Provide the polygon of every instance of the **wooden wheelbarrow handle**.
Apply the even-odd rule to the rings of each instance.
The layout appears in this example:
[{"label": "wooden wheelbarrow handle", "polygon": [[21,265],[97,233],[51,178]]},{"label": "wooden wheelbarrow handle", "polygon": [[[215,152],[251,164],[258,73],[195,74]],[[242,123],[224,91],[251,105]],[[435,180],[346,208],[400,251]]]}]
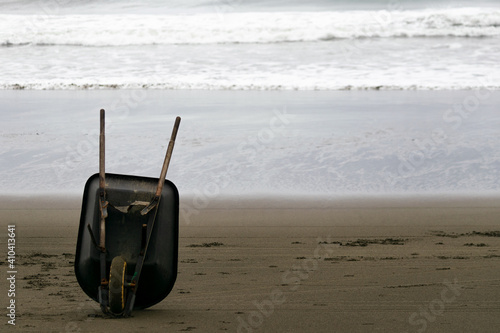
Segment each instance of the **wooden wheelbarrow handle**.
[{"label": "wooden wheelbarrow handle", "polygon": [[159,202],[165,181],[168,168],[172,154],[177,134],[181,119],[179,116],[177,116],[175,122],[173,130],[171,136],[162,168],[160,176],[158,181],[158,185],[154,196],[150,204],[141,211],[141,215],[145,215],[151,211],[155,207],[159,204]]},{"label": "wooden wheelbarrow handle", "polygon": [[105,187],[105,110],[101,108],[100,113],[100,126],[99,149],[99,198],[100,220],[100,242],[99,242],[101,251],[105,253],[105,220],[107,216],[107,205]]},{"label": "wooden wheelbarrow handle", "polygon": [[181,119],[179,116],[177,116],[175,122],[174,126],[169,143],[164,161],[159,180],[155,196],[160,196],[164,185],[168,168],[172,154],[177,134]]},{"label": "wooden wheelbarrow handle", "polygon": [[105,189],[105,110],[101,108],[100,113],[100,126],[99,149],[99,185],[101,189]]}]

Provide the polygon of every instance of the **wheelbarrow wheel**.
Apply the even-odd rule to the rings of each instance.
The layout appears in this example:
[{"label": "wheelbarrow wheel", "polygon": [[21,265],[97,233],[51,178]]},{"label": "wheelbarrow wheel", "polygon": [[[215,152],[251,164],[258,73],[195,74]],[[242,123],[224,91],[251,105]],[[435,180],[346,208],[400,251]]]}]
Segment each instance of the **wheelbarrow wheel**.
[{"label": "wheelbarrow wheel", "polygon": [[115,314],[121,314],[125,308],[126,296],[125,280],[126,270],[126,261],[120,256],[116,256],[118,257],[113,258],[110,269],[109,288],[109,301],[110,311]]}]

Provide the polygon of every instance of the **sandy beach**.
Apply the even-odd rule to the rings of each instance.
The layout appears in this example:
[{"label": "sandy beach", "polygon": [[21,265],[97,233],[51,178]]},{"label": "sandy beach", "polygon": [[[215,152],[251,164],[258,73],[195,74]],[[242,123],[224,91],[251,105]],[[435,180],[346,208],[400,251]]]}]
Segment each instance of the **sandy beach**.
[{"label": "sandy beach", "polygon": [[[343,209],[320,207],[326,203],[316,200],[316,207],[306,200],[302,206],[292,201],[267,201],[267,206],[245,199],[238,203],[217,201],[190,221],[181,215],[180,222],[179,271],[174,289],[164,301],[146,310],[134,312],[132,319],[108,319],[101,314],[97,303],[89,299],[78,286],[73,269],[80,208],[80,198],[3,197],[0,209],[2,234],[0,245],[6,249],[7,225],[16,225],[16,326],[9,325],[5,314],[2,331],[42,332],[87,332],[104,331],[119,332],[168,331],[219,332],[496,332],[498,325],[499,300],[500,234],[498,198],[430,200],[395,200],[387,201],[360,199],[342,202]],[[8,282],[5,278],[1,280],[2,308],[6,309]],[[2,271],[7,272],[6,262],[2,262]],[[21,208],[28,202],[31,209]],[[295,221],[286,216],[297,216]]]},{"label": "sandy beach", "polygon": [[[500,71],[500,1],[398,0],[289,0],[204,0],[22,1],[0,0],[0,250],[0,332],[188,332],[283,333],[378,332],[389,333],[459,332],[498,333],[500,325]],[[176,189],[160,202],[163,225],[155,224],[157,235],[143,272],[159,271],[163,278],[140,280],[158,296],[173,276],[161,259],[178,268],[176,283],[167,298],[126,318],[112,319],[102,313],[98,303],[92,299],[93,287],[81,289],[82,272],[98,271],[84,259],[92,251],[91,240],[99,226],[89,224],[99,213],[81,212],[84,187],[100,169],[101,130],[106,130],[105,170],[108,190],[120,182],[111,174],[151,178],[152,182],[134,178],[140,184],[157,184],[176,117],[182,119],[166,178],[176,186],[180,197],[178,229]],[[139,206],[149,201],[149,190],[134,188],[125,199],[107,190],[110,211],[105,238],[108,257],[125,257],[129,270],[111,270],[119,276],[134,274],[134,253],[141,246],[127,235],[138,232],[145,241],[144,216],[138,222]],[[77,247],[78,231],[95,230],[80,239],[90,247]],[[105,127],[99,120],[100,109],[106,110]],[[93,197],[97,188],[93,186],[83,198]],[[179,230],[178,258],[174,258]],[[85,207],[97,207],[90,199]]]},{"label": "sandy beach", "polygon": [[[2,331],[39,332],[179,332],[183,331],[210,332],[496,332],[500,324],[500,235],[497,155],[498,93],[492,93],[455,129],[457,118],[447,119],[450,106],[473,98],[477,92],[460,91],[428,92],[236,92],[151,91],[133,106],[111,110],[109,117],[107,172],[157,177],[165,149],[164,131],[173,115],[180,114],[183,119],[168,178],[176,184],[181,195],[180,220],[179,270],[174,289],[164,301],[146,310],[133,312],[133,318],[114,320],[103,316],[97,303],[88,298],[77,283],[73,269],[81,207],[82,189],[87,178],[97,171],[96,118],[92,110],[140,93],[136,91],[0,91],[4,104],[5,126],[2,133],[2,182],[0,200],[0,246],[6,250],[1,264],[0,303],[4,310]],[[286,128],[267,141],[260,138],[270,128],[284,111],[293,116]],[[9,225],[15,226],[15,283],[10,279],[8,256]],[[429,145],[429,135],[439,128],[446,130],[447,139]],[[15,299],[15,326],[9,324],[10,302]],[[71,106],[71,113],[67,113],[54,105]],[[424,160],[415,160],[416,153],[427,154]]]}]

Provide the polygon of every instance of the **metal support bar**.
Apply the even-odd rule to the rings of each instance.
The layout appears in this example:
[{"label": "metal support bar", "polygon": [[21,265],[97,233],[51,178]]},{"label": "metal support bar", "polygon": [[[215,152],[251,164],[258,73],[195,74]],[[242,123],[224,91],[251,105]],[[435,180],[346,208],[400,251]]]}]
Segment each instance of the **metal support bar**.
[{"label": "metal support bar", "polygon": [[100,251],[102,251],[102,249],[100,248],[98,243],[97,242],[91,227],[90,224],[87,224],[87,228],[91,237],[91,240],[94,246]]}]

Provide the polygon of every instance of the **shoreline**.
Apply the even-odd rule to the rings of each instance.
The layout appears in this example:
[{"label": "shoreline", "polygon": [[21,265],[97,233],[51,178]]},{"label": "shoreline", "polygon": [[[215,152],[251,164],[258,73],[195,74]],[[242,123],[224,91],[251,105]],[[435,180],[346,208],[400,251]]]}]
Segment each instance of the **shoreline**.
[{"label": "shoreline", "polygon": [[[359,195],[345,196],[337,195],[333,198],[324,196],[243,196],[225,197],[201,200],[195,196],[180,196],[180,226],[305,226],[403,226],[422,226],[445,225],[451,226],[476,225],[497,225],[500,214],[500,194],[468,195],[451,195],[433,194],[429,195],[417,194],[407,195]],[[65,220],[67,224],[78,224],[81,208],[81,196],[16,195],[8,196],[4,194],[0,196],[0,220],[33,225],[51,225],[57,221]]]}]

